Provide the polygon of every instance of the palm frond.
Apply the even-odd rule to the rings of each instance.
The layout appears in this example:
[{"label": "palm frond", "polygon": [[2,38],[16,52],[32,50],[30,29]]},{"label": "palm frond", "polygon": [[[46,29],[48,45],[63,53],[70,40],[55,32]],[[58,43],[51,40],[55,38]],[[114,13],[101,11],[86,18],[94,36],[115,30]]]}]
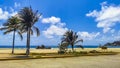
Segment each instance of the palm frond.
[{"label": "palm frond", "polygon": [[33,35],[33,30],[31,28],[30,31],[31,35]]},{"label": "palm frond", "polygon": [[8,20],[7,22],[2,25],[4,26],[8,26],[9,25]]},{"label": "palm frond", "polygon": [[26,24],[27,27],[31,27],[38,21],[40,16],[42,15],[38,13],[38,10],[34,12],[31,7],[23,7],[25,8],[21,9],[22,10],[18,13],[20,18],[22,19],[22,23]]},{"label": "palm frond", "polygon": [[76,45],[76,46],[81,48],[83,49],[85,48],[81,45]]},{"label": "palm frond", "polygon": [[0,28],[1,32],[3,30],[6,30],[10,27],[4,27]]},{"label": "palm frond", "polygon": [[23,39],[22,33],[18,31],[18,34],[21,39],[22,41]]},{"label": "palm frond", "polygon": [[21,27],[20,25],[19,29],[21,32],[22,33],[28,32],[26,31],[28,30],[26,25],[22,23],[21,22]]},{"label": "palm frond", "polygon": [[13,29],[9,29],[11,30],[7,30],[4,32],[4,36],[5,35],[10,33],[15,30]]},{"label": "palm frond", "polygon": [[83,42],[83,39],[81,39],[76,41],[75,40],[75,44],[80,43],[78,42]]},{"label": "palm frond", "polygon": [[34,26],[33,27],[33,28],[36,32],[38,37],[40,34],[40,32],[38,28]]}]

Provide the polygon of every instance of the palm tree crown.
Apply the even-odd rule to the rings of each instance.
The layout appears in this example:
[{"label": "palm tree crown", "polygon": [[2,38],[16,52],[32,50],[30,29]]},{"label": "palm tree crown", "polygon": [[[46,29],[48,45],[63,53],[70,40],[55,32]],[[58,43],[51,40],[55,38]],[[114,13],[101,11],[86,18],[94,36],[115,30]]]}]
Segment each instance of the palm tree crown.
[{"label": "palm tree crown", "polygon": [[21,20],[20,22],[20,18],[19,20],[18,18],[14,16],[10,18],[9,18],[6,23],[4,23],[2,28],[0,28],[0,30],[5,30],[4,34],[7,34],[13,32],[13,42],[12,55],[14,52],[14,46],[15,36],[15,32],[17,32],[21,39],[22,41],[23,37],[21,33],[19,28]]},{"label": "palm tree crown", "polygon": [[79,42],[81,41],[82,42],[84,41],[82,39],[78,40],[78,36],[77,33],[72,31],[73,30],[68,30],[63,36],[62,40],[62,44],[64,42],[70,43],[68,44],[72,46],[72,50],[74,50],[74,47],[73,46]]}]

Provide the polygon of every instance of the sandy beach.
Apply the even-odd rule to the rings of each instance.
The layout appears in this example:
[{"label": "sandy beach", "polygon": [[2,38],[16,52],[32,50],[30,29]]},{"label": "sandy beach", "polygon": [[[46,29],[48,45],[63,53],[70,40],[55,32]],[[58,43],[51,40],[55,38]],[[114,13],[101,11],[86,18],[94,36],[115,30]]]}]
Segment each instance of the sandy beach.
[{"label": "sandy beach", "polygon": [[[120,54],[116,55],[111,55],[95,56],[83,56],[77,57],[61,58],[54,58],[38,59],[22,60],[12,60],[4,61],[0,61],[0,68],[19,68],[17,67],[22,68],[120,68]],[[37,49],[31,49],[31,52],[34,53],[52,53],[57,52],[58,49],[41,49],[35,50]],[[11,57],[11,55],[7,55],[7,53],[11,53],[11,49],[0,49],[0,58],[7,57]],[[85,51],[96,50],[100,50],[102,49],[91,48],[87,48],[83,50],[81,49],[75,49],[78,51]],[[109,48],[108,51],[120,52],[120,48]],[[15,49],[15,53],[25,53],[25,49]]]}]

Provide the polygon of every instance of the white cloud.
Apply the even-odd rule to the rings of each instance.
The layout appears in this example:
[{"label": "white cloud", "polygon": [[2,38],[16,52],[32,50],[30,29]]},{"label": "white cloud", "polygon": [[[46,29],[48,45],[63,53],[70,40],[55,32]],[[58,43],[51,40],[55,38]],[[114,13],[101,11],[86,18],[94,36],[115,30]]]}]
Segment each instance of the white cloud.
[{"label": "white cloud", "polygon": [[15,9],[16,8],[20,7],[21,4],[16,2],[14,4]]},{"label": "white cloud", "polygon": [[47,38],[53,38],[55,35],[60,36],[64,34],[68,29],[66,28],[60,27],[53,25],[52,25],[45,31],[43,31],[43,32]]},{"label": "white cloud", "polygon": [[12,12],[11,13],[7,11],[3,11],[2,7],[1,9],[0,7],[0,20],[5,20],[9,18],[10,16],[14,16],[14,15],[18,13],[16,11]]},{"label": "white cloud", "polygon": [[15,16],[17,13],[17,11],[15,11],[11,13],[10,12],[9,16]]},{"label": "white cloud", "polygon": [[14,12],[14,10],[11,6],[10,8],[10,12]]},{"label": "white cloud", "polygon": [[42,19],[42,23],[49,23],[53,24],[60,23],[61,19],[57,17],[52,16],[49,18],[44,18]]},{"label": "white cloud", "polygon": [[113,5],[108,5],[107,2],[103,2],[102,4],[101,2],[101,10],[100,11],[94,10],[93,11],[86,14],[86,16],[96,17],[95,18],[96,22],[98,22],[97,27],[99,28],[103,28],[103,32],[105,33],[112,30],[112,27],[116,25],[116,23],[120,23],[120,5],[117,6]]},{"label": "white cloud", "polygon": [[60,36],[64,34],[64,33],[69,29],[65,27],[66,24],[61,22],[61,19],[58,17],[51,16],[50,18],[44,18],[42,19],[42,23],[46,24],[49,23],[50,23],[50,25],[47,29],[43,31],[43,34],[48,38],[54,38],[56,36]]},{"label": "white cloud", "polygon": [[8,18],[9,14],[7,11],[3,11],[0,7],[0,20],[6,20]]},{"label": "white cloud", "polygon": [[[5,20],[12,16],[16,15],[17,13],[17,11],[14,11],[16,10],[14,9],[20,7],[20,3],[15,2],[14,5],[14,7],[16,8],[9,7],[10,8],[7,7],[6,6],[4,11],[1,7],[0,10],[0,20]],[[8,10],[10,11],[5,11]]]},{"label": "white cloud", "polygon": [[98,38],[95,40],[98,40],[100,42],[105,42],[103,43],[111,42],[115,41],[120,40],[120,31],[117,32],[117,30],[115,33],[111,34],[106,34],[102,35]]},{"label": "white cloud", "polygon": [[115,31],[115,29],[113,29],[112,28],[111,33],[114,33]]},{"label": "white cloud", "polygon": [[77,34],[81,37],[79,38],[83,38],[85,40],[92,40],[96,38],[96,37],[100,35],[100,32],[95,33],[93,32],[94,33],[82,32],[79,31]]}]

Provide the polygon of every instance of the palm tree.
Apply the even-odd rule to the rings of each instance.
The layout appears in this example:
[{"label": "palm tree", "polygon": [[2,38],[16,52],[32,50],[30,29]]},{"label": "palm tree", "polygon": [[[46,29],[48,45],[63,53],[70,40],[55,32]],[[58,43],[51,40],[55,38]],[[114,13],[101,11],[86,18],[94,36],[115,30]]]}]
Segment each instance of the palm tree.
[{"label": "palm tree", "polygon": [[[74,45],[78,43],[79,42],[83,42],[83,40],[82,39],[78,40],[78,36],[77,33],[72,31],[73,30],[68,30],[63,36],[62,40],[62,44],[64,42],[70,43],[67,45],[71,45],[72,46],[72,50],[74,50]],[[82,45],[81,48],[83,48]]]},{"label": "palm tree", "polygon": [[15,33],[17,32],[21,39],[22,41],[23,37],[20,31],[19,26],[20,26],[19,23],[20,25],[20,20],[16,17],[15,16],[10,18],[9,18],[6,23],[4,23],[2,28],[0,28],[0,30],[5,30],[4,34],[8,34],[12,32],[13,32],[13,37],[12,50],[12,54],[14,54],[14,50],[15,38]]},{"label": "palm tree", "polygon": [[25,7],[22,9],[21,10],[18,14],[19,14],[19,18],[21,19],[22,23],[21,25],[23,30],[21,31],[23,32],[27,32],[27,38],[26,49],[27,47],[26,52],[27,57],[28,56],[30,52],[30,37],[32,33],[33,35],[33,30],[31,29],[33,29],[37,32],[37,36],[41,35],[40,34],[39,29],[33,25],[40,19],[38,18],[42,15],[37,12],[39,11],[36,11],[34,12],[31,7]]},{"label": "palm tree", "polygon": [[69,43],[65,42],[64,42],[60,44],[59,45],[59,52],[64,52],[64,54],[67,50]]}]

